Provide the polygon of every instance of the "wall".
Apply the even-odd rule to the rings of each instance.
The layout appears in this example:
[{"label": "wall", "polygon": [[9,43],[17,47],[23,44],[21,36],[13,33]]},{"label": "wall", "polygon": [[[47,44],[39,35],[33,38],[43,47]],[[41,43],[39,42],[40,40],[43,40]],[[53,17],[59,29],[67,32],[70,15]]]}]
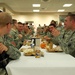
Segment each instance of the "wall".
[{"label": "wall", "polygon": [[54,20],[59,22],[59,17],[60,13],[29,13],[25,14],[15,14],[14,13],[13,18],[18,20],[19,21],[23,22],[24,23],[26,21],[34,21],[35,28],[36,27],[38,27],[38,24],[42,24],[40,25],[43,26],[45,24],[49,25],[51,20]]}]

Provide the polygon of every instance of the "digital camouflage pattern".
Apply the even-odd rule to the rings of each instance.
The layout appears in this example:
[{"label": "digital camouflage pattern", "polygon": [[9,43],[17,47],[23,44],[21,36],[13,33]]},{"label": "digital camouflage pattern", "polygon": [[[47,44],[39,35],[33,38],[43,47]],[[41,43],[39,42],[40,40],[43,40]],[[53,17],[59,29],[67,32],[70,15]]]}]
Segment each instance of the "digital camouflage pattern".
[{"label": "digital camouflage pattern", "polygon": [[[17,48],[16,48],[11,44],[10,43],[8,39],[7,40],[7,36],[3,36],[5,37],[0,37],[0,42],[7,46],[8,47],[8,51],[6,52],[9,56],[9,60],[11,61],[12,60],[18,59],[21,55],[21,54]],[[7,75],[6,69],[4,68],[0,68],[0,75]],[[1,64],[0,63],[0,65],[1,65]]]},{"label": "digital camouflage pattern", "polygon": [[58,37],[54,37],[53,40],[56,40],[59,44],[61,47],[63,51],[66,51],[64,52],[70,54],[75,57],[75,31],[69,30],[67,30],[63,29],[61,33]]}]

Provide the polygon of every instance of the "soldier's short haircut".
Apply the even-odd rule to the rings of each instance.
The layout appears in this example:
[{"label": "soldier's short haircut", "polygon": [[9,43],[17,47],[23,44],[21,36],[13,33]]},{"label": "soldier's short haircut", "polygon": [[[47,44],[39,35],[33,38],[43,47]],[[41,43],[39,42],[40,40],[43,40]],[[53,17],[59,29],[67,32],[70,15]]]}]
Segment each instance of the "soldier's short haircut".
[{"label": "soldier's short haircut", "polygon": [[4,12],[0,12],[0,26],[4,26],[10,23],[12,23],[12,16],[8,13]]},{"label": "soldier's short haircut", "polygon": [[27,25],[28,25],[28,22],[24,23]]},{"label": "soldier's short haircut", "polygon": [[17,20],[15,19],[13,19],[12,22],[13,26],[16,22],[17,24]]},{"label": "soldier's short haircut", "polygon": [[70,16],[70,19],[75,21],[75,14],[74,14],[70,12],[69,12],[67,16]]},{"label": "soldier's short haircut", "polygon": [[18,22],[18,24],[22,24],[22,22]]}]

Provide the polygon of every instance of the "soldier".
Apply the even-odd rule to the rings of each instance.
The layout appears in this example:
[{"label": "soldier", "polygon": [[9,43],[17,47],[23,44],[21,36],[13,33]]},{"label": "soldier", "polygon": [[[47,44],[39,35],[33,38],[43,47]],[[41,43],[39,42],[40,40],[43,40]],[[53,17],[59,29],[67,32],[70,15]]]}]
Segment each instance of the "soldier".
[{"label": "soldier", "polygon": [[33,26],[31,22],[29,26],[29,27],[31,31],[31,34],[29,35],[34,35],[35,31],[34,30],[34,24]]},{"label": "soldier", "polygon": [[31,39],[32,35],[31,33],[32,31],[27,24],[24,24],[24,29],[23,36],[23,40],[27,40]]},{"label": "soldier", "polygon": [[3,35],[7,35],[11,29],[12,18],[8,13],[4,12],[0,12],[0,75],[8,75],[5,68],[7,64],[8,64],[10,60],[14,60],[19,58],[21,55],[21,53],[16,49],[18,48],[16,48],[10,43],[9,43],[8,39],[5,39],[7,38]]},{"label": "soldier", "polygon": [[18,29],[18,25],[17,20],[13,19],[13,25],[11,30],[9,34],[10,38],[12,39],[15,44],[15,48],[16,46],[19,50],[20,47],[20,44],[19,40],[21,40],[22,36],[23,35],[19,34]]},{"label": "soldier", "polygon": [[50,28],[51,32],[54,37],[53,41],[54,40],[58,40],[57,41],[61,47],[63,51],[64,49],[65,53],[67,53],[75,57],[75,14],[70,14],[72,13],[68,14],[69,15],[65,18],[64,25],[64,30],[60,31],[62,32],[59,31],[53,27]]},{"label": "soldier", "polygon": [[[8,38],[10,42],[16,47],[17,47],[16,41],[18,38],[18,33],[17,26],[18,28],[17,20],[13,19],[12,22],[12,27],[9,34],[8,33]],[[12,42],[13,42],[14,43],[12,43]]]}]

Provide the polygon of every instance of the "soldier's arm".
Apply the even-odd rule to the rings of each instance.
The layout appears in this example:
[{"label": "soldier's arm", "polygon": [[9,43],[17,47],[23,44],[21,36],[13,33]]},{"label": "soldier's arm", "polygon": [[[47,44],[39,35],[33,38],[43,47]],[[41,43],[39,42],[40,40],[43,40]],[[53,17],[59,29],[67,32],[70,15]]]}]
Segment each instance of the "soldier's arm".
[{"label": "soldier's arm", "polygon": [[8,46],[7,54],[9,55],[9,58],[14,59],[18,59],[21,55],[21,54],[18,49],[13,46]]},{"label": "soldier's arm", "polygon": [[2,43],[0,43],[0,54],[4,53],[3,52],[8,50],[8,48]]},{"label": "soldier's arm", "polygon": [[72,37],[70,39],[67,46],[68,46],[68,50],[69,54],[70,54],[75,57],[75,32]]},{"label": "soldier's arm", "polygon": [[60,34],[57,36],[50,36],[51,39],[54,44],[59,45],[60,45],[60,41],[62,44],[63,40],[63,37],[62,37],[65,31],[64,28],[61,32],[60,30]]}]

